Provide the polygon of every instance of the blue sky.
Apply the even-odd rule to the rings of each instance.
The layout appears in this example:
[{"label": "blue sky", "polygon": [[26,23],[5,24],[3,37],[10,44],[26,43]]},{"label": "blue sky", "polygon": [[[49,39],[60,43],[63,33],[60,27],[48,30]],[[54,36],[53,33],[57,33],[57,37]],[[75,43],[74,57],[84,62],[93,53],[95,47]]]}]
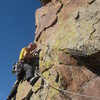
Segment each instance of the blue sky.
[{"label": "blue sky", "polygon": [[6,100],[6,98],[9,93],[16,78],[17,77],[11,74],[12,64],[18,60],[21,49],[25,46],[32,41],[33,41],[34,37],[35,27],[35,13],[36,9],[41,7],[40,0],[0,0],[0,100]]}]

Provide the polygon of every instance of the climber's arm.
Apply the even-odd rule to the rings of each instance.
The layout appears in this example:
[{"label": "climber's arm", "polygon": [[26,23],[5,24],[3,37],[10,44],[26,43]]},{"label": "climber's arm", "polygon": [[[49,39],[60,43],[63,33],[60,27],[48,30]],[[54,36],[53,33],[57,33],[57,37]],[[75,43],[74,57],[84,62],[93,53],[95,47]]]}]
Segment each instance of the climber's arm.
[{"label": "climber's arm", "polygon": [[34,56],[37,56],[38,54],[37,50],[36,49],[30,52],[30,54]]},{"label": "climber's arm", "polygon": [[36,50],[34,50],[29,53],[32,55],[34,55],[36,52]]}]

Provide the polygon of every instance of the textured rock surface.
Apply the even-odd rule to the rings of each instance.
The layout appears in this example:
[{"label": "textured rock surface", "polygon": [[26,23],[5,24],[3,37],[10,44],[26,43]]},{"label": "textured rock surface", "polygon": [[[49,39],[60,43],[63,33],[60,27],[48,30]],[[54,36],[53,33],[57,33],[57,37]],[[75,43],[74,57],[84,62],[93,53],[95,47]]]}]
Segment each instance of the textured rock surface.
[{"label": "textured rock surface", "polygon": [[[60,89],[66,90],[67,91],[85,95],[100,97],[100,27],[100,0],[50,0],[50,2],[45,2],[47,0],[43,0],[45,6],[44,6],[36,11],[36,30],[35,35],[36,33],[35,40],[37,41],[38,49],[42,49],[39,55],[39,65],[40,71],[46,82],[45,82],[40,78],[32,89],[35,92],[31,95],[30,96],[30,100],[100,100],[100,98],[87,97],[61,91],[57,91]],[[17,95],[18,99],[20,97],[21,89],[24,91],[25,89],[24,82],[18,87],[20,88]],[[46,83],[48,83],[52,86],[47,86],[49,85]],[[29,91],[27,87],[26,85],[27,91]]]},{"label": "textured rock surface", "polygon": [[18,88],[18,91],[16,99],[19,100],[21,100],[25,98],[32,87],[30,86],[28,82],[24,81],[26,82],[20,83],[20,84]]},{"label": "textured rock surface", "polygon": [[41,0],[42,5],[45,5],[51,1],[52,0]]}]

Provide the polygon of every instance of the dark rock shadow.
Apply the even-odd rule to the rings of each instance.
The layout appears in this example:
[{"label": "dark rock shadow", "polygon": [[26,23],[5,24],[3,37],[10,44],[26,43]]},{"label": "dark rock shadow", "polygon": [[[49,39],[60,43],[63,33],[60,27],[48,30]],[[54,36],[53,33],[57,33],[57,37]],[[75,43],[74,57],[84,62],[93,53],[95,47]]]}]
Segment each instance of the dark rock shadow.
[{"label": "dark rock shadow", "polygon": [[98,75],[99,77],[100,75],[100,52],[98,52],[90,56],[84,57],[78,57],[78,58],[82,64],[86,66],[86,68],[87,68],[93,72],[94,73]]},{"label": "dark rock shadow", "polygon": [[[73,49],[68,49],[69,52],[70,50],[70,54],[76,59],[77,59],[79,64],[82,65],[83,65],[88,69],[99,76],[100,76],[100,51],[95,53],[96,54],[94,54],[87,56],[83,54],[82,53],[81,51]],[[74,55],[74,54],[78,54],[79,55]]]},{"label": "dark rock shadow", "polygon": [[52,1],[50,0],[41,0],[41,3],[43,6]]}]

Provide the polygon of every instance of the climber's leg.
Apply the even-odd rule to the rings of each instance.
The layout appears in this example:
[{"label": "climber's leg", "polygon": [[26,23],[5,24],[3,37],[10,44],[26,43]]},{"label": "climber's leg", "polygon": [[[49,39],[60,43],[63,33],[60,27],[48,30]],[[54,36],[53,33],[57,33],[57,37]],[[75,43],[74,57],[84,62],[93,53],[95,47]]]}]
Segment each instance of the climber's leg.
[{"label": "climber's leg", "polygon": [[27,81],[33,86],[35,84],[39,78],[39,76],[35,77],[34,75],[34,71],[32,67],[30,65],[26,64],[24,64],[24,68],[26,76]]},{"label": "climber's leg", "polygon": [[33,68],[29,65],[25,63],[24,66],[23,66],[26,77],[27,81],[29,81],[33,76],[34,78],[34,72]]},{"label": "climber's leg", "polygon": [[41,76],[37,76],[30,79],[30,85],[34,86],[34,85],[38,80],[40,77]]},{"label": "climber's leg", "polygon": [[19,84],[22,79],[23,81],[24,75],[24,73],[20,73],[18,74],[17,75],[16,80],[9,95],[7,99],[7,100],[11,100],[11,98],[16,98],[16,95]]},{"label": "climber's leg", "polygon": [[13,99],[16,95],[18,86],[20,82],[20,80],[16,80],[14,84],[10,93],[7,99],[7,100],[11,100],[12,97]]}]

